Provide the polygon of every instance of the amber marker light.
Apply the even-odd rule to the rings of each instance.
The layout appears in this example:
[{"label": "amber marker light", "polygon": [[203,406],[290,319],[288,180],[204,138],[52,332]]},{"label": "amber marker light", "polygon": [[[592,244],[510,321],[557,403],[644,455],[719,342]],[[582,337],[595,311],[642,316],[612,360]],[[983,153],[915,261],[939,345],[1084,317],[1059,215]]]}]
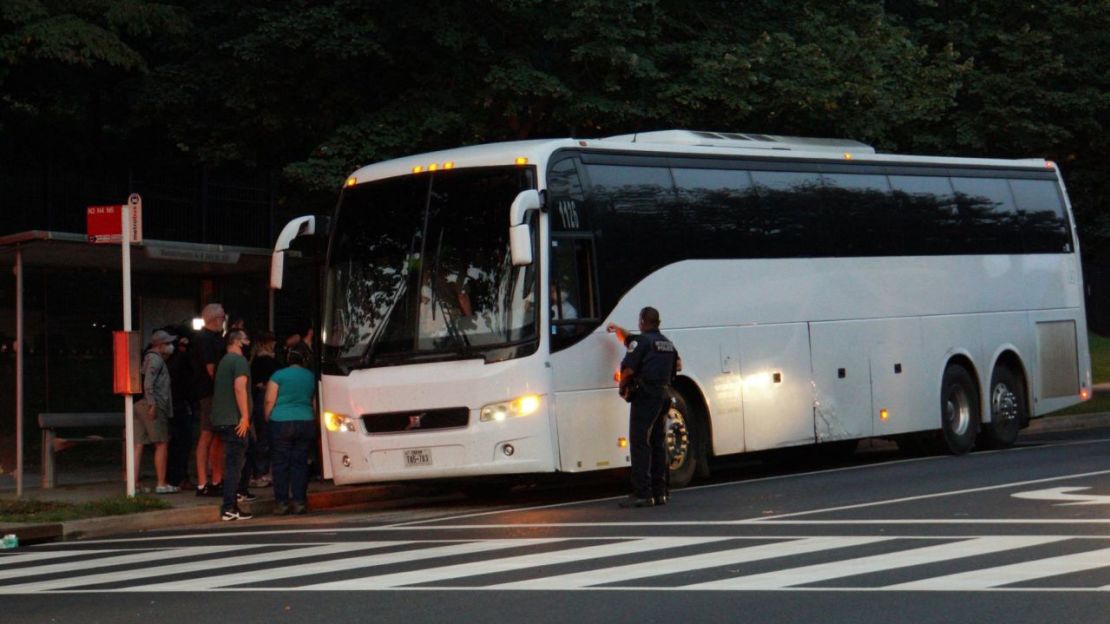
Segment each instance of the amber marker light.
[{"label": "amber marker light", "polygon": [[880,411],[880,420],[886,421],[889,417],[889,413],[887,409],[883,407]]},{"label": "amber marker light", "polygon": [[424,170],[423,166],[414,166],[412,169],[412,173],[417,174],[423,172]]},{"label": "amber marker light", "polygon": [[439,164],[437,163],[432,163],[428,165],[428,170],[429,172],[433,172],[439,169]]},{"label": "amber marker light", "polygon": [[443,164],[443,169],[445,170],[449,170],[454,168],[455,163],[452,161],[448,161]]},{"label": "amber marker light", "polygon": [[1045,167],[1049,169],[1051,169],[1055,168],[1055,163],[1052,161],[1046,161],[1045,163]]},{"label": "amber marker light", "polygon": [[621,372],[622,371],[618,370],[614,372],[614,381],[619,382],[620,382],[621,376]]},{"label": "amber marker light", "polygon": [[1085,401],[1090,397],[1090,393],[1088,389],[1084,388],[1083,387],[1080,391],[1079,395],[1081,399],[1081,400]]},{"label": "amber marker light", "polygon": [[853,154],[847,152],[843,154],[844,159],[847,160],[852,160],[853,158]]},{"label": "amber marker light", "polygon": [[357,184],[357,180],[358,179],[353,176],[348,178],[347,178],[344,185],[346,187],[351,187]]},{"label": "amber marker light", "polygon": [[618,437],[617,443],[619,448],[627,448],[628,446],[628,440],[624,437]]},{"label": "amber marker light", "polygon": [[520,156],[515,159],[515,164],[518,165],[524,165],[528,164],[528,158],[526,157]]}]

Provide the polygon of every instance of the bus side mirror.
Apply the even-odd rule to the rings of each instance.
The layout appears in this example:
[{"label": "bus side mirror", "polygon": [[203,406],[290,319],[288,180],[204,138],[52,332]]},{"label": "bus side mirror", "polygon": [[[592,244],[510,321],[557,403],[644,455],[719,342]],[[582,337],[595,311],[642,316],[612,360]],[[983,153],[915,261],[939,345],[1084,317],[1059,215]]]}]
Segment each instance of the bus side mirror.
[{"label": "bus side mirror", "polygon": [[526,266],[532,264],[533,260],[532,249],[532,235],[530,226],[526,224],[510,227],[510,245],[512,261],[513,266]]},{"label": "bus side mirror", "polygon": [[527,190],[519,193],[512,203],[510,210],[510,248],[513,266],[526,266],[532,264],[533,260],[532,250],[533,248],[531,228],[528,222],[528,212],[539,209],[543,206],[539,191],[533,190]]},{"label": "bus side mirror", "polygon": [[290,221],[282,230],[276,240],[271,265],[270,288],[276,290],[281,289],[283,285],[285,255],[294,239],[300,236],[314,234],[316,230],[316,216],[303,216]]}]

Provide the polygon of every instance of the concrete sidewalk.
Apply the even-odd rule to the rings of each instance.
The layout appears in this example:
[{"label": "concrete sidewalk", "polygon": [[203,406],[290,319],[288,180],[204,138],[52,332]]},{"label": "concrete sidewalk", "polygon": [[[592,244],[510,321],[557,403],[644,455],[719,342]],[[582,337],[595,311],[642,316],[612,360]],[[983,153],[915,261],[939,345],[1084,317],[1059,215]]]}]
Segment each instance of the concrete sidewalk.
[{"label": "concrete sidewalk", "polygon": [[[65,540],[100,537],[111,535],[219,522],[221,497],[196,497],[194,490],[164,495],[148,494],[168,502],[172,507],[168,509],[114,516],[107,516],[51,523],[0,523],[0,535],[16,534],[21,545],[39,543],[61,539]],[[308,505],[310,512],[369,503],[391,501],[399,504],[417,499],[431,500],[446,492],[442,487],[405,484],[337,486],[328,481],[314,481],[309,484]],[[77,504],[124,496],[124,484],[117,481],[62,485],[51,489],[29,488],[24,490],[23,500],[44,501]],[[240,505],[257,517],[272,515],[274,510],[273,489],[267,488],[251,488],[258,500]],[[0,492],[0,500],[15,500],[14,491]]]},{"label": "concrete sidewalk", "polygon": [[[158,496],[172,505],[171,509],[52,523],[28,524],[0,524],[0,535],[12,533],[18,536],[21,545],[50,541],[100,537],[111,535],[219,522],[220,498],[198,497],[191,490],[178,493]],[[400,484],[352,486],[337,486],[327,481],[314,481],[309,486],[308,507],[313,511],[377,502],[392,505],[430,503],[452,493],[451,488],[445,486]],[[70,503],[80,503],[124,495],[124,484],[118,481],[100,481],[93,483],[74,483],[50,489],[32,488],[25,490],[23,499]],[[1110,413],[1098,413],[1047,417],[1034,420],[1022,435],[1080,429],[1110,427]],[[272,515],[274,507],[271,488],[257,488],[252,492],[259,497],[257,501],[246,505],[256,517]],[[0,491],[0,500],[14,500],[14,491]],[[27,481],[36,482],[30,474]]]}]

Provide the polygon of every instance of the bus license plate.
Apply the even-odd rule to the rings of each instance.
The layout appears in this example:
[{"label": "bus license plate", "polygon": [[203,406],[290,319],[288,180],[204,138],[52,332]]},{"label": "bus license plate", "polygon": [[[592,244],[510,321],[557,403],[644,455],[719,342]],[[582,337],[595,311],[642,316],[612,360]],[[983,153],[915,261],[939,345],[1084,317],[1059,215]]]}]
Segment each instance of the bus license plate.
[{"label": "bus license plate", "polygon": [[410,449],[404,451],[405,466],[409,467],[428,466],[432,465],[431,451],[426,447],[421,449]]}]

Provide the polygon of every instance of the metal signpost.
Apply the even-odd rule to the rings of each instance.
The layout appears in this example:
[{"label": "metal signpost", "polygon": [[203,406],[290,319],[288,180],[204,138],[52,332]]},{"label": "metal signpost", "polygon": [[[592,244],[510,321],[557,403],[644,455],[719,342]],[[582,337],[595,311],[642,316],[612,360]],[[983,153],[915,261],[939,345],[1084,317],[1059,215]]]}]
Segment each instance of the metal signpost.
[{"label": "metal signpost", "polygon": [[[142,208],[141,197],[136,193],[132,193],[124,204],[107,206],[90,206],[87,210],[87,232],[89,243],[109,243],[120,242],[122,261],[123,331],[132,332],[131,284],[131,269],[130,246],[132,242],[140,242],[142,238],[141,212]],[[133,418],[134,410],[132,388],[124,392],[126,487],[127,496],[134,497],[136,488],[135,451],[134,443],[135,435]]]}]

